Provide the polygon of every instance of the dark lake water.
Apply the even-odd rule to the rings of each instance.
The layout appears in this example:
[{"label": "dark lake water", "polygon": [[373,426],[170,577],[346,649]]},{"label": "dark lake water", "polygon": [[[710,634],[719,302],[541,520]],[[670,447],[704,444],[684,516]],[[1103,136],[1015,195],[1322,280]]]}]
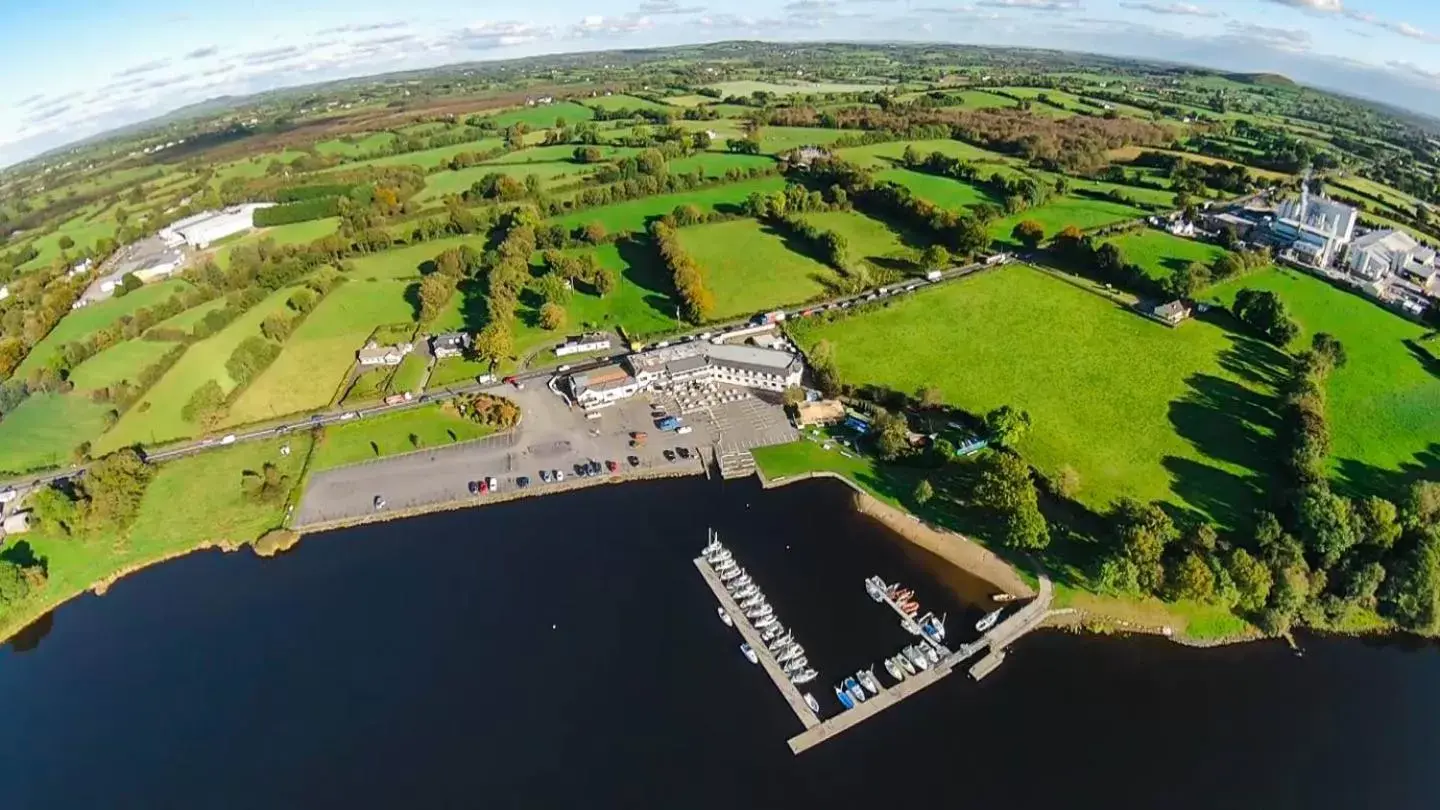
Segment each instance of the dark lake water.
[{"label": "dark lake water", "polygon": [[690,562],[713,525],[763,586],[822,674],[809,687],[832,708],[831,682],[907,643],[891,616],[864,596],[863,577],[901,578],[960,635],[979,612],[924,573],[923,562],[877,524],[850,511],[846,489],[820,481],[764,493],[752,480],[725,484],[688,480],[611,487],[310,537],[283,557],[264,561],[249,554],[200,553],[126,578],[102,598],[84,597],[55,612],[52,624],[0,653],[0,807],[412,807],[839,808],[880,806],[1130,808],[1436,808],[1440,803],[1440,657],[1435,647],[1309,638],[1303,659],[1276,643],[1197,651],[1158,641],[1034,633],[984,683],[950,678],[798,758],[785,744],[801,727],[767,678],[739,655],[737,634],[716,620],[713,597]]}]

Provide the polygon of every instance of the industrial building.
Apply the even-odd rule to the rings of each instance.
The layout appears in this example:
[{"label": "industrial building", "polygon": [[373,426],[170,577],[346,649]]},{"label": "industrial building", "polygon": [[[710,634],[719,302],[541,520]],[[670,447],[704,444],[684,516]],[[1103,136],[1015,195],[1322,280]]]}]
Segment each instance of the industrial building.
[{"label": "industrial building", "polygon": [[1272,245],[1282,252],[1290,252],[1299,260],[1316,267],[1330,267],[1353,238],[1359,212],[1354,207],[1320,196],[1312,196],[1305,186],[1299,199],[1283,201],[1265,228],[1256,230],[1253,239]]},{"label": "industrial building", "polygon": [[254,227],[253,217],[256,210],[274,205],[272,203],[248,203],[222,210],[205,212],[182,219],[161,230],[160,235],[167,245],[174,247],[184,244],[196,249],[204,249],[214,242],[229,236],[247,231]]}]

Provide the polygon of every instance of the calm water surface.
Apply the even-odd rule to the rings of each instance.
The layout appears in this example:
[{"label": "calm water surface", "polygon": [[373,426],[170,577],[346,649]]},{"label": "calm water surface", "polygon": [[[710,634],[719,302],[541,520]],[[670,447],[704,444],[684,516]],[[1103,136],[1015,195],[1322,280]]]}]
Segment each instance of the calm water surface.
[{"label": "calm water surface", "polygon": [[823,481],[763,493],[752,480],[721,485],[692,479],[615,487],[314,536],[280,559],[203,552],[127,578],[102,598],[80,598],[55,613],[52,624],[0,653],[0,794],[5,808],[144,807],[893,807],[907,802],[948,807],[1191,808],[1435,808],[1440,800],[1440,655],[1434,647],[1309,639],[1303,659],[1274,643],[1200,652],[1157,641],[1038,633],[1022,641],[999,671],[981,684],[950,678],[797,759],[784,742],[801,728],[766,677],[739,655],[737,635],[716,620],[713,597],[689,561],[714,525],[763,586],[822,674],[810,687],[832,708],[829,683],[894,651],[908,638],[862,591],[868,573],[902,580],[958,631],[978,616],[875,523],[850,511],[845,489]]}]

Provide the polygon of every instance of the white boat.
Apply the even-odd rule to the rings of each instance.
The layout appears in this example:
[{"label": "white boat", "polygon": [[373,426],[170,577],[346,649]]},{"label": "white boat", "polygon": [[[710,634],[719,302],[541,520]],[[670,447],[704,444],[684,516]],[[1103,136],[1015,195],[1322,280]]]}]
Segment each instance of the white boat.
[{"label": "white boat", "polygon": [[788,643],[786,639],[793,641],[793,636],[785,629],[783,625],[777,622],[776,624],[763,630],[761,634],[763,639],[768,645],[774,643],[778,644],[783,643]]},{"label": "white boat", "polygon": [[918,671],[915,666],[903,652],[896,655],[893,659],[903,670],[908,675],[915,675]]},{"label": "white boat", "polygon": [[749,585],[753,584],[753,580],[742,568],[742,572],[738,578],[730,580],[726,584],[727,590],[734,592]]},{"label": "white boat", "polygon": [[833,687],[837,698],[845,709],[851,709],[855,707],[855,702],[841,684]]},{"label": "white boat", "polygon": [[798,672],[808,667],[808,661],[803,655],[786,663],[782,667],[785,673]]},{"label": "white boat", "polygon": [[991,629],[997,622],[1004,608],[990,612],[983,617],[976,623],[975,628],[978,632],[985,632]]},{"label": "white boat", "polygon": [[906,677],[904,671],[899,664],[894,658],[886,658],[883,663],[886,669],[889,674],[897,683],[901,681]]},{"label": "white boat", "polygon": [[779,649],[776,656],[777,662],[784,662],[804,655],[804,649],[802,645],[792,643]]},{"label": "white boat", "polygon": [[923,645],[922,649],[925,655],[932,664],[938,663],[940,659],[938,651],[932,645]]},{"label": "white boat", "polygon": [[718,539],[718,534],[712,531],[708,532],[709,540],[705,547],[702,548],[701,555],[708,555],[724,548]]},{"label": "white boat", "polygon": [[731,559],[727,559],[712,566],[715,573],[720,574],[733,570],[738,570],[739,567],[735,560]]},{"label": "white boat", "polygon": [[734,580],[744,576],[745,572],[743,568],[739,567],[733,567],[718,574],[722,582],[726,582]]},{"label": "white boat", "polygon": [[872,576],[866,579],[865,584],[867,592],[875,602],[883,602],[889,587],[879,576]]},{"label": "white boat", "polygon": [[720,619],[726,626],[733,626],[733,620],[727,611],[722,607],[718,607],[717,612]]},{"label": "white boat", "polygon": [[742,643],[740,647],[742,654],[753,664],[758,664],[758,656],[754,650],[746,643]]},{"label": "white boat", "polygon": [[847,692],[857,704],[862,703],[868,698],[865,691],[858,683],[854,677],[850,677],[843,681]]},{"label": "white boat", "polygon": [[901,622],[902,628],[913,635],[917,635],[918,636],[922,634],[922,629],[919,624],[909,617],[902,617]]},{"label": "white boat", "polygon": [[927,671],[930,667],[930,662],[922,651],[913,646],[906,648],[904,652],[908,658],[919,671]]},{"label": "white boat", "polygon": [[796,673],[790,675],[789,679],[791,683],[798,685],[807,683],[815,679],[818,675],[817,671],[812,668],[808,668]]},{"label": "white boat", "polygon": [[757,592],[746,599],[738,603],[740,608],[747,610],[766,602],[764,595]]},{"label": "white boat", "polygon": [[765,616],[753,622],[753,627],[758,630],[772,626],[779,623],[779,619],[775,615],[771,614],[772,615]]},{"label": "white boat", "polygon": [[814,696],[810,693],[806,692],[803,697],[808,707],[810,708],[812,712],[818,713],[820,710],[818,702]]},{"label": "white boat", "polygon": [[749,609],[746,614],[747,618],[759,618],[773,614],[774,610],[773,606],[763,601],[762,603]]},{"label": "white boat", "polygon": [[864,688],[872,694],[878,694],[880,687],[879,683],[871,670],[861,670],[856,672],[856,677]]},{"label": "white boat", "polygon": [[768,649],[772,650],[780,650],[794,643],[793,633],[777,633],[772,637],[766,639]]},{"label": "white boat", "polygon": [[752,583],[739,588],[732,594],[732,598],[739,600],[746,599],[759,593],[759,588]]},{"label": "white boat", "polygon": [[727,549],[722,548],[708,556],[705,560],[713,567],[728,562],[733,562],[733,553]]}]

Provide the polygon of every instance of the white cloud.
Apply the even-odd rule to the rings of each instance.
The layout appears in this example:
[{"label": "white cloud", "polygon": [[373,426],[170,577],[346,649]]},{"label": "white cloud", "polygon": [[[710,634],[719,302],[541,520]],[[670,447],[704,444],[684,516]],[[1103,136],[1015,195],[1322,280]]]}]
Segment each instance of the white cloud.
[{"label": "white cloud", "polygon": [[1179,16],[1212,17],[1221,16],[1218,12],[1192,4],[1183,2],[1171,2],[1167,3],[1153,2],[1121,2],[1121,6],[1128,9],[1145,11],[1156,14]]},{"label": "white cloud", "polygon": [[683,6],[676,0],[648,0],[640,3],[638,13],[645,15],[671,15],[700,13],[706,10],[702,7],[696,6]]},{"label": "white cloud", "polygon": [[571,29],[571,35],[579,37],[612,36],[633,33],[654,28],[654,22],[650,17],[641,15],[628,15],[617,17],[609,17],[601,15],[591,15],[585,17]]},{"label": "white cloud", "polygon": [[982,7],[1016,9],[1042,11],[1068,11],[1079,10],[1082,6],[1079,0],[979,0],[978,5]]},{"label": "white cloud", "polygon": [[1344,6],[1342,0],[1266,0],[1271,3],[1309,11],[1325,13],[1336,13],[1344,11]]},{"label": "white cloud", "polygon": [[1295,53],[1308,51],[1312,43],[1312,35],[1307,30],[1273,27],[1233,21],[1226,26],[1233,39],[1263,45],[1283,51]]},{"label": "white cloud", "polygon": [[524,44],[554,37],[554,32],[552,27],[513,21],[482,21],[462,28],[450,36],[448,42],[470,50],[485,50]]},{"label": "white cloud", "polygon": [[1420,67],[1410,62],[1400,61],[1391,61],[1386,64],[1389,69],[1406,77],[1433,85],[1440,86],[1440,70],[1432,70]]}]

